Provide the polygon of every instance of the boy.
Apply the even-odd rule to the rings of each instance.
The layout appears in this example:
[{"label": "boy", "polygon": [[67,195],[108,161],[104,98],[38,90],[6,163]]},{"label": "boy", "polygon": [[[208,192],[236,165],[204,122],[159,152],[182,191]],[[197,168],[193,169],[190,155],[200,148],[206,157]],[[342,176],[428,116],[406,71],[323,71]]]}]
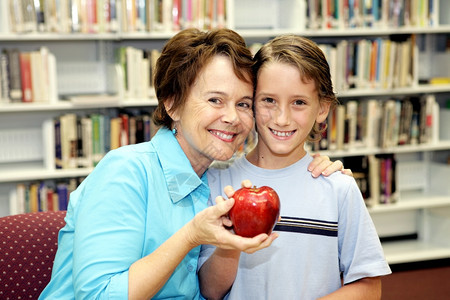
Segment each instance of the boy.
[{"label": "boy", "polygon": [[269,185],[276,190],[281,199],[281,220],[274,230],[279,236],[270,247],[250,255],[243,253],[204,246],[200,258],[199,265],[203,264],[199,270],[201,293],[208,299],[220,298],[227,294],[228,299],[311,299],[330,297],[377,299],[381,297],[381,277],[391,272],[385,259],[377,233],[365,206],[362,196],[353,178],[336,172],[328,177],[312,178],[306,168],[313,158],[305,151],[304,144],[309,140],[319,137],[328,113],[338,103],[333,91],[328,64],[320,48],[310,40],[292,35],[286,35],[274,39],[263,46],[254,57],[255,62],[254,71],[257,77],[254,106],[258,139],[256,147],[245,157],[239,159],[228,169],[207,171],[211,194],[220,194],[227,185],[226,194],[231,197],[234,189],[239,188],[242,180],[250,179],[255,186]]}]

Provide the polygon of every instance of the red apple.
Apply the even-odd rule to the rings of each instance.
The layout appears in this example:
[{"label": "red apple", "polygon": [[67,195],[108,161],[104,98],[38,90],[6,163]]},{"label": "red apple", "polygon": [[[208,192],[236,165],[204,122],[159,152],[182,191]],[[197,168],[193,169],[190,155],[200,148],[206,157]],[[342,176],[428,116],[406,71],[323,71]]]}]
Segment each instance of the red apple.
[{"label": "red apple", "polygon": [[275,225],[278,220],[280,211],[280,202],[278,194],[269,186],[255,187],[249,188],[243,188],[236,190],[233,196],[235,200],[235,204],[229,212],[229,216],[233,224],[234,232],[238,235],[245,237],[253,237],[261,233],[265,233],[270,234]]}]

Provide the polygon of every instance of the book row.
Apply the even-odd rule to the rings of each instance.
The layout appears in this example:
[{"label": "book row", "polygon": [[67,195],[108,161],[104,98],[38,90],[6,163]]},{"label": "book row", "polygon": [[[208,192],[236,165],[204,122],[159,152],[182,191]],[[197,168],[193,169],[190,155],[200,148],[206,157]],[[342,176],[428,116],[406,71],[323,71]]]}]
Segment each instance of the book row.
[{"label": "book row", "polygon": [[148,98],[153,88],[153,77],[154,75],[156,62],[160,55],[160,51],[156,49],[147,50],[145,49],[142,50],[131,46],[117,48],[115,52],[116,64],[118,67],[118,77],[123,83],[124,96],[128,98]]},{"label": "book row", "polygon": [[350,157],[345,157],[343,160],[344,165],[352,170],[353,174],[367,206],[372,207],[381,204],[391,204],[397,202],[399,197],[399,193],[397,189],[396,180],[396,159],[394,154],[381,154],[379,155],[358,156]]},{"label": "book row", "polygon": [[105,33],[126,32],[175,31],[185,28],[194,27],[204,29],[209,29],[219,27],[226,27],[225,0],[83,0],[43,0],[39,1],[31,0],[2,0],[0,7],[0,32],[28,33],[33,32],[80,33]]},{"label": "book row", "polygon": [[404,145],[411,145],[431,143],[437,143],[439,139],[439,105],[432,93],[421,97],[409,97],[402,99],[393,99],[381,100],[373,99],[351,100],[337,106],[335,110],[329,114],[327,121],[327,129],[323,134],[322,139],[312,145],[313,150],[341,150],[361,148],[373,148],[378,147],[384,149]]},{"label": "book row", "polygon": [[17,102],[54,102],[58,100],[57,83],[56,58],[47,47],[40,47],[40,49],[35,51],[20,51],[16,48],[10,49],[3,49],[0,55],[0,103]]},{"label": "book row", "polygon": [[422,27],[435,26],[439,24],[439,0],[339,0],[307,0],[307,14],[308,16],[307,27],[311,29],[323,29],[334,28],[339,29],[369,27],[378,28],[387,27],[391,28],[406,27]]},{"label": "book row", "polygon": [[15,188],[10,191],[9,195],[10,215],[42,211],[50,211],[67,210],[70,193],[77,188],[84,178],[74,178],[57,181],[52,180],[27,183],[18,183]]},{"label": "book row", "polygon": [[54,119],[55,147],[55,169],[80,168],[87,168],[94,167],[103,157],[110,150],[126,145],[149,141],[158,129],[153,125],[150,112],[134,111],[119,111],[115,110],[110,113],[95,113],[88,115],[78,115],[74,113],[66,113]]},{"label": "book row", "polygon": [[[418,52],[415,43],[415,35],[401,41],[382,38],[351,40],[342,40],[334,44],[319,44],[329,62],[332,79],[336,91],[343,91],[351,89],[385,89],[411,87],[418,84],[417,68]],[[58,100],[56,65],[55,56],[45,47],[41,47],[39,51],[25,52],[15,49],[3,49],[0,58],[0,103],[15,102],[53,102]],[[155,65],[161,51],[157,49],[141,49],[130,46],[115,48],[114,73],[122,84],[118,85],[118,90],[123,90],[124,98],[150,98],[153,94],[153,78]],[[257,43],[248,46],[253,52],[257,51],[261,45]],[[119,91],[117,95],[122,95]]]},{"label": "book row", "polygon": [[330,44],[319,44],[326,57],[329,64],[334,87],[336,91],[344,91],[352,88],[367,89],[386,89],[406,87],[410,87],[418,84],[418,80],[415,74],[417,66],[416,60],[419,53],[415,45],[415,36],[413,35],[404,40],[394,40],[385,38],[381,38],[353,40],[343,40],[334,45]]},{"label": "book row", "polygon": [[[319,44],[329,63],[334,87],[336,91],[343,91],[351,89],[387,89],[417,86],[418,80],[416,73],[418,53],[415,44],[414,35],[404,40],[394,40],[383,38],[352,40],[342,40],[335,44]],[[129,46],[116,49],[116,62],[120,67],[120,74],[119,78],[123,78],[123,84],[126,97],[147,97],[153,85],[152,81],[155,65],[160,53],[158,49],[143,50]],[[258,50],[261,44],[256,43],[248,46],[254,53]]]}]

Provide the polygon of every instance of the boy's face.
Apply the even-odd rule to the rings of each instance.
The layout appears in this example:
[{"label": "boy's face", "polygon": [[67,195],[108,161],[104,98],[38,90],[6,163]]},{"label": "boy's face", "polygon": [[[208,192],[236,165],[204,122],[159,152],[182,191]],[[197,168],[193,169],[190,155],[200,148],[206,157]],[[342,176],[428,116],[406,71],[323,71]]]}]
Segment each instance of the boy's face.
[{"label": "boy's face", "polygon": [[268,157],[269,155],[281,158],[283,162],[281,167],[291,164],[297,161],[305,155],[304,144],[315,122],[322,122],[326,119],[329,109],[329,105],[319,102],[319,96],[314,81],[303,82],[299,72],[297,68],[288,64],[275,62],[271,62],[262,67],[259,72],[255,97],[255,112],[256,124],[258,132],[258,146],[259,154]]}]

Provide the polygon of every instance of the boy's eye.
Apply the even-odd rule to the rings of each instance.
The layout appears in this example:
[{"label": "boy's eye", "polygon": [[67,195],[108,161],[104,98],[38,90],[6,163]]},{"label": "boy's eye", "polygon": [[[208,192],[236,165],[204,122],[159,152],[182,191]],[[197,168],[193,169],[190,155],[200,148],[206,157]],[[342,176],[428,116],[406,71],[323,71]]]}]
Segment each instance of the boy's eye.
[{"label": "boy's eye", "polygon": [[274,103],[276,101],[272,98],[267,97],[262,99],[264,102],[270,103]]}]

